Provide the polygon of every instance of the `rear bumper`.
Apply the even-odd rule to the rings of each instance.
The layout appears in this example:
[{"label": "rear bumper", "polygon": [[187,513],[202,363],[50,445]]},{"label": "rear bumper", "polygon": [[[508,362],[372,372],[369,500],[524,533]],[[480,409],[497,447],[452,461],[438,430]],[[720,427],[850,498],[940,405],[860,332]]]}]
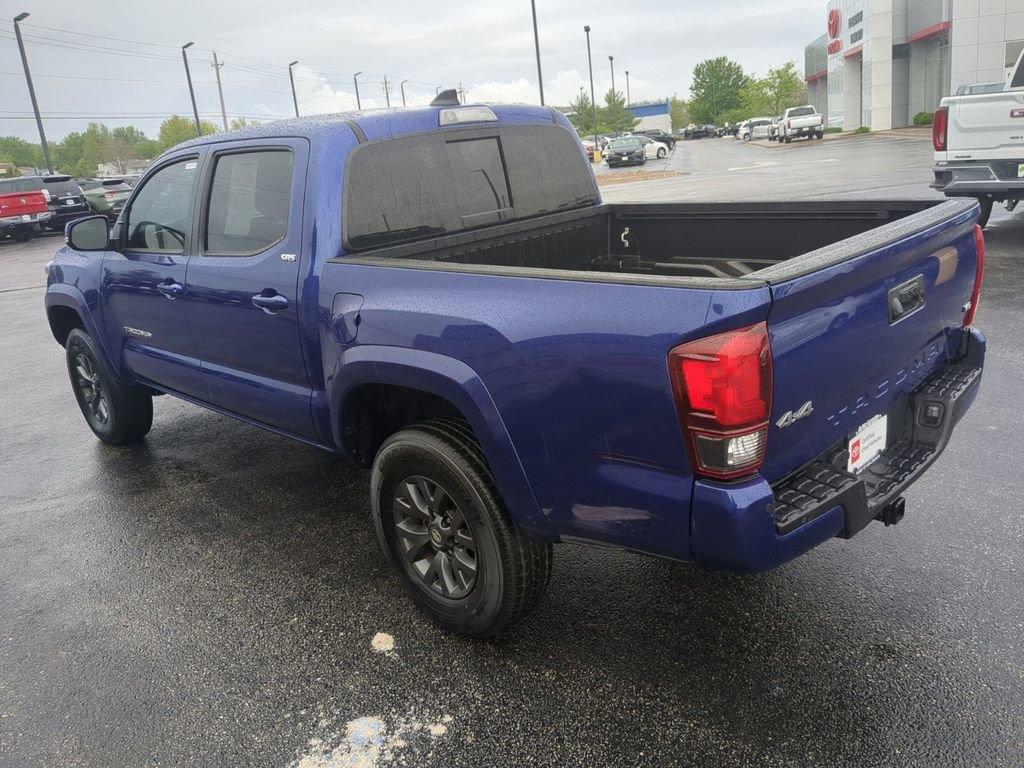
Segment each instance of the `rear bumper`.
[{"label": "rear bumper", "polygon": [[44,213],[36,213],[16,216],[0,217],[0,227],[5,229],[21,225],[30,225],[47,223],[51,218],[51,213],[48,211]]},{"label": "rear bumper", "polygon": [[930,186],[951,197],[968,197],[989,196],[1000,199],[1008,199],[1024,197],[1024,179],[1017,176],[1018,161],[970,161],[961,163],[949,163],[933,166],[934,179]]},{"label": "rear bumper", "polygon": [[[772,485],[760,477],[734,484],[699,481],[695,484],[691,528],[691,540],[694,559],[707,565],[737,570],[757,571],[771,569],[833,537],[850,538],[877,518],[889,522],[889,514],[907,487],[920,477],[943,452],[957,423],[972,404],[980,385],[985,351],[985,337],[973,328],[966,338],[966,352],[959,361],[947,363],[921,385],[900,405],[902,424],[881,456],[858,476],[846,471],[846,445],[836,445],[796,472]],[[938,406],[942,416],[936,424],[924,416],[926,406]]]}]

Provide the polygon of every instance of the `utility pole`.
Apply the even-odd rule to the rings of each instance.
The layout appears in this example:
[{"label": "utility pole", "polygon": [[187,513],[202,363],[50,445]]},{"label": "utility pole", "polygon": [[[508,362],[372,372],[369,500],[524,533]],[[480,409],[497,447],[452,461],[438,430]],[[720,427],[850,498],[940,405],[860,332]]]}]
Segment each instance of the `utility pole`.
[{"label": "utility pole", "polygon": [[389,86],[386,74],[385,73],[383,81],[383,86],[386,99],[386,107],[390,109],[390,99]]},{"label": "utility pole", "polygon": [[631,103],[630,92],[629,76],[629,72],[627,69],[625,72],[626,79],[627,103],[627,109],[630,108]]},{"label": "utility pole", "polygon": [[187,57],[187,49],[195,43],[190,41],[181,48],[191,100],[195,121],[197,136],[201,136],[201,125],[196,103],[193,85],[190,73],[189,65]]},{"label": "utility pole", "polygon": [[465,103],[465,90],[462,83],[460,81],[458,90],[460,103]]},{"label": "utility pole", "polygon": [[299,112],[293,72],[293,67],[298,64],[298,60],[290,62],[288,66],[289,75],[291,86],[295,116],[299,118]]},{"label": "utility pole", "polygon": [[442,85],[441,87],[440,85],[436,87],[435,92],[435,96],[439,95],[440,89],[441,91]]},{"label": "utility pole", "polygon": [[613,94],[615,91],[614,68],[614,57],[611,55],[609,55],[609,59],[611,72],[611,80]]},{"label": "utility pole", "polygon": [[361,112],[361,102],[359,93],[357,77],[362,74],[362,70],[353,75],[353,80],[356,98],[357,100],[357,110]]},{"label": "utility pole", "polygon": [[223,94],[220,74],[220,70],[224,64],[219,62],[215,50],[213,53],[213,62],[211,66],[214,68],[215,72],[221,110],[223,127],[226,132],[228,129],[228,125]]},{"label": "utility pole", "polygon": [[54,173],[53,165],[48,146],[35,93],[25,49],[20,29],[20,23],[31,14],[23,12],[13,18],[13,23],[31,101],[47,169],[50,174]]},{"label": "utility pole", "polygon": [[531,5],[535,43],[536,57],[538,76],[538,84],[540,96],[540,101],[541,107],[545,105],[543,86],[543,80],[541,68],[541,63],[539,41],[535,0],[531,0]]},{"label": "utility pole", "polygon": [[584,28],[586,35],[587,42],[588,64],[590,83],[592,105],[592,115],[594,131],[595,152],[599,151],[598,149],[599,145],[597,133],[597,121],[596,100],[595,96],[594,85],[590,39],[591,26],[585,24]]},{"label": "utility pole", "polygon": [[403,80],[400,84],[401,93],[402,101],[402,106],[405,107],[406,105],[406,98],[404,88],[404,84],[409,80]]}]

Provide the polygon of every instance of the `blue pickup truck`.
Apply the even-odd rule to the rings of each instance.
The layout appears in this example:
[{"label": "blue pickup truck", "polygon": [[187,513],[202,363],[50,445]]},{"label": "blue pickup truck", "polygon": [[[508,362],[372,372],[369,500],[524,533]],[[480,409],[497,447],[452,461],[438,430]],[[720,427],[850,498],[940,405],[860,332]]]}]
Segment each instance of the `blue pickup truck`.
[{"label": "blue pickup truck", "polygon": [[415,602],[439,624],[467,636],[493,637],[532,609],[548,585],[553,543],[572,542],[615,547],[732,570],[768,570],[834,537],[850,538],[874,520],[893,525],[904,515],[903,491],[939,456],[979,388],[986,341],[974,324],[985,253],[976,201],[704,204],[604,204],[576,134],[562,113],[538,106],[459,105],[444,94],[432,106],[276,122],[248,131],[207,136],[175,147],[151,164],[112,230],[99,216],[74,222],[48,270],[45,310],[54,338],[64,347],[73,393],[93,433],[112,446],[140,441],[151,429],[154,395],[170,394],[370,467],[371,516],[384,553]]}]

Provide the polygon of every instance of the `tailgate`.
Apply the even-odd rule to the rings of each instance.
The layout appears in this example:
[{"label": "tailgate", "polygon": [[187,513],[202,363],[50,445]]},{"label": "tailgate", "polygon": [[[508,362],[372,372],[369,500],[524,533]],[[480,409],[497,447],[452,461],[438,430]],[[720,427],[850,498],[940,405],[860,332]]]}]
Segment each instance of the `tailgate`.
[{"label": "tailgate", "polygon": [[1024,92],[1001,92],[957,97],[949,100],[949,118],[947,160],[1016,158],[1022,156],[1021,137],[1024,132]]},{"label": "tailgate", "polygon": [[[973,201],[951,201],[757,273],[771,283],[773,301],[768,320],[774,366],[774,398],[763,474],[771,483],[787,476],[832,447],[841,446],[867,422],[902,407],[910,393],[958,351],[965,308],[972,296],[977,264],[977,250],[974,235],[976,212]],[[889,418],[889,443],[893,440],[899,419]]]}]

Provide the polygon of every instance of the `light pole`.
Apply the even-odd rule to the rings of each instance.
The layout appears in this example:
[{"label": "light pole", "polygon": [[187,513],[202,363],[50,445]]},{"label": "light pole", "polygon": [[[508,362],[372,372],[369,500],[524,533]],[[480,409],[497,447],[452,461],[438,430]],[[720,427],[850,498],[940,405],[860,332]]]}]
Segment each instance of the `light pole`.
[{"label": "light pole", "polygon": [[353,74],[353,80],[357,102],[357,110],[361,112],[361,102],[359,94],[358,83],[357,79],[360,74],[362,74],[362,70]]},{"label": "light pole", "polygon": [[626,79],[627,103],[627,109],[631,106],[630,89],[629,72],[627,69],[625,72]]},{"label": "light pole", "polygon": [[12,19],[28,88],[37,126],[46,165],[49,174],[53,174],[54,170],[40,114],[20,29],[20,23],[31,14],[23,12]]},{"label": "light pole", "polygon": [[201,126],[197,108],[193,85],[190,73],[189,65],[187,57],[187,49],[195,43],[190,41],[181,48],[191,100],[196,128],[197,136],[201,136]]},{"label": "light pole", "polygon": [[288,68],[294,107],[295,116],[299,118],[299,110],[297,102],[297,98],[295,84],[293,73],[293,67],[298,64],[297,60],[289,63]]},{"label": "light pole", "polygon": [[589,25],[585,25],[584,30],[586,34],[588,59],[588,68],[589,72],[592,106],[592,115],[594,131],[595,153],[599,145],[597,134],[597,116],[594,86],[590,40],[590,31],[591,29]]},{"label": "light pole", "polygon": [[538,83],[540,98],[541,107],[545,105],[543,86],[543,79],[542,75],[537,20],[535,0],[531,0],[531,5],[535,43],[536,56],[538,76]]},{"label": "light pole", "polygon": [[614,57],[610,54],[608,58],[610,63],[612,91],[614,95],[615,90],[614,71]]},{"label": "light pole", "polygon": [[383,80],[383,87],[386,99],[386,107],[390,109],[390,89],[388,81],[386,74],[385,73]]},{"label": "light pole", "polygon": [[409,80],[404,80],[400,82],[400,87],[403,107],[406,107],[406,98],[404,90],[404,84]]}]

